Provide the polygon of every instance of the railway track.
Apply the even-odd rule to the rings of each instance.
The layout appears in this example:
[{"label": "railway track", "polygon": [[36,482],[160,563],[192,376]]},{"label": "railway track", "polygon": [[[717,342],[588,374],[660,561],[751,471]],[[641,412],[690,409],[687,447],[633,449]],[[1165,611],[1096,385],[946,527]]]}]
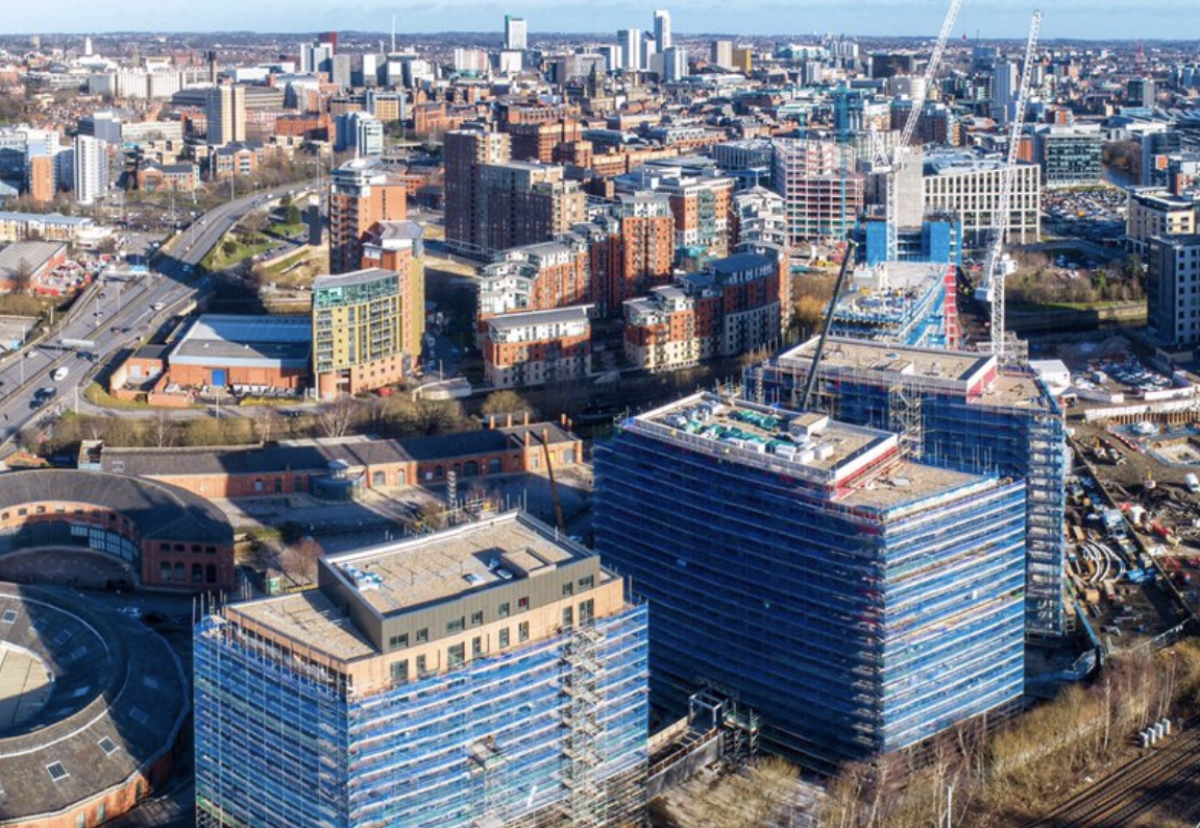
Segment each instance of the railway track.
[{"label": "railway track", "polygon": [[1027,824],[1023,828],[1125,828],[1138,818],[1200,779],[1200,729],[1192,722],[1190,727],[1164,741],[1145,756],[1131,761],[1109,776],[1097,782],[1044,817]]}]

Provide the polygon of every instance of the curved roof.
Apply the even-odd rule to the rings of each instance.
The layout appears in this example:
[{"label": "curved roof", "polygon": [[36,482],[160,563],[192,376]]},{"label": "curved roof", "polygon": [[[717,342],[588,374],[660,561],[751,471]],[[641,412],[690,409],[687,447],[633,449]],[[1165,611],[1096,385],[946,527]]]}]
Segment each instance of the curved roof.
[{"label": "curved roof", "polygon": [[0,585],[0,656],[14,649],[36,656],[54,677],[49,702],[31,719],[0,732],[0,824],[24,823],[60,812],[111,788],[130,782],[136,773],[160,757],[174,745],[189,708],[187,685],[181,664],[164,640],[141,623],[109,611],[89,609],[71,591]]},{"label": "curved roof", "polygon": [[232,528],[224,514],[204,498],[167,483],[100,472],[59,469],[37,469],[0,473],[0,509],[14,507],[29,503],[58,501],[88,504],[109,509],[133,521],[143,538],[230,544],[233,537]]}]

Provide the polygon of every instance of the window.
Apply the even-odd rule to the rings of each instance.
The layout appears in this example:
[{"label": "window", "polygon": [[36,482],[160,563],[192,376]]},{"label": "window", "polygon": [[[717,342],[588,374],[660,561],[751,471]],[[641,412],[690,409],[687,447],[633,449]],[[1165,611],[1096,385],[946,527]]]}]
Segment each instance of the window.
[{"label": "window", "polygon": [[98,804],[96,812],[96,821],[98,825],[105,821],[107,816],[106,811],[106,803],[102,802]]},{"label": "window", "polygon": [[510,613],[510,606],[509,602],[502,602],[498,608],[498,617],[503,618],[508,617]]},{"label": "window", "polygon": [[99,741],[98,745],[105,754],[106,756],[114,753],[119,748],[112,740],[112,739],[106,736]]},{"label": "window", "polygon": [[172,564],[169,562],[162,562],[160,565],[160,580],[165,581],[170,581],[172,578]]},{"label": "window", "polygon": [[37,506],[35,510],[35,514],[45,514],[47,510],[45,506]]},{"label": "window", "polygon": [[465,661],[465,645],[460,643],[447,648],[447,662],[449,667],[453,668],[461,666]]},{"label": "window", "polygon": [[280,477],[276,477],[273,482],[274,484],[274,492],[277,494],[281,494],[283,491],[283,479]]},{"label": "window", "polygon": [[205,577],[205,583],[215,584],[217,580],[217,567],[211,563],[206,566]]},{"label": "window", "polygon": [[65,769],[61,762],[54,762],[46,766],[46,769],[51,779],[56,782],[68,777],[69,773]]},{"label": "window", "polygon": [[174,580],[182,582],[186,580],[185,569],[184,563],[180,562],[174,562]]},{"label": "window", "polygon": [[429,637],[428,628],[421,628],[416,632],[415,639],[416,643],[425,643],[429,641]]},{"label": "window", "polygon": [[573,596],[573,582],[567,580],[562,586],[562,596]]},{"label": "window", "polygon": [[446,629],[447,633],[450,634],[460,632],[465,628],[464,617],[460,617],[447,622]]},{"label": "window", "polygon": [[408,660],[406,659],[392,663],[390,668],[391,672],[391,677],[393,684],[399,684],[407,682],[408,678]]},{"label": "window", "polygon": [[579,579],[578,584],[580,592],[593,588],[594,584],[594,576],[590,575]]},{"label": "window", "polygon": [[480,658],[483,654],[482,638],[477,636],[472,641],[472,658]]},{"label": "window", "polygon": [[9,609],[4,611],[3,615],[0,619],[4,624],[14,624],[18,617],[18,613],[14,610]]},{"label": "window", "polygon": [[573,624],[573,608],[569,606],[562,609],[562,627],[571,627]]},{"label": "window", "polygon": [[524,642],[529,640],[529,623],[526,621],[518,623],[518,642]]},{"label": "window", "polygon": [[263,492],[263,483],[262,479],[254,479],[254,492]]},{"label": "window", "polygon": [[75,822],[76,828],[86,828],[86,814],[81,811],[77,813]]},{"label": "window", "polygon": [[400,635],[391,636],[389,640],[389,649],[394,650],[407,648],[409,643],[409,638],[408,634],[402,634]]},{"label": "window", "polygon": [[510,644],[510,632],[509,628],[505,627],[499,630],[498,639],[499,648],[507,648]]},{"label": "window", "polygon": [[581,624],[586,624],[591,622],[594,618],[594,602],[591,598],[579,603],[579,620]]},{"label": "window", "polygon": [[191,579],[193,583],[203,583],[203,566],[200,564],[193,564],[191,570]]},{"label": "window", "polygon": [[418,677],[426,675],[427,671],[427,660],[425,655],[419,655],[416,659],[416,669]]},{"label": "window", "polygon": [[523,611],[528,610],[529,606],[529,598],[527,596],[518,598],[518,610]]},{"label": "window", "polygon": [[381,488],[386,486],[386,473],[383,471],[374,471],[372,474],[372,488]]},{"label": "window", "polygon": [[484,612],[481,610],[472,612],[471,617],[471,626],[478,626],[483,624]]}]

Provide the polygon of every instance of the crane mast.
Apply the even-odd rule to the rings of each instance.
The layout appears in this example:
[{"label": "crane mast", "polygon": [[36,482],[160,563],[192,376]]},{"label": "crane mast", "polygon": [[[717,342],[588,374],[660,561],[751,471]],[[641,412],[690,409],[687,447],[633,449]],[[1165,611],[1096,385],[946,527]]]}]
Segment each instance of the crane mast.
[{"label": "crane mast", "polygon": [[1007,357],[1005,341],[1005,280],[1007,275],[1001,262],[1001,255],[1011,221],[1011,209],[1013,192],[1015,185],[1017,155],[1031,81],[1033,59],[1042,21],[1042,11],[1036,10],[1033,14],[1029,31],[1016,105],[1010,129],[1006,163],[1001,172],[997,217],[994,236],[985,260],[985,281],[991,296],[991,351],[1003,363]]},{"label": "crane mast", "polygon": [[[907,116],[899,139],[893,150],[886,174],[886,199],[885,216],[887,235],[887,261],[895,261],[898,256],[898,223],[896,190],[897,173],[918,125],[924,100],[914,100],[912,108]],[[927,95],[939,69],[963,0],[952,0],[925,71],[921,88],[922,94]]]}]

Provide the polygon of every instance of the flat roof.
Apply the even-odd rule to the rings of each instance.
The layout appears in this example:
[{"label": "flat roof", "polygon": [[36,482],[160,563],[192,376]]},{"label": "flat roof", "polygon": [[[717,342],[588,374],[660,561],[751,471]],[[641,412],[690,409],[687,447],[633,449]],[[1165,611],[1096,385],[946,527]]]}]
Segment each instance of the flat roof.
[{"label": "flat roof", "polygon": [[307,368],[312,348],[311,320],[308,316],[234,315],[207,314],[198,317],[181,338],[169,357],[170,363],[192,365],[217,365],[259,367]]},{"label": "flat roof", "polygon": [[487,318],[486,322],[490,326],[500,330],[532,325],[562,323],[588,320],[588,313],[593,305],[584,305],[550,309],[548,310],[501,314]]},{"label": "flat roof", "polygon": [[307,643],[313,648],[337,659],[350,660],[372,656],[377,652],[373,645],[348,617],[321,590],[312,589],[294,594],[230,605],[225,608],[225,616],[236,623],[241,618],[278,632],[290,639]]},{"label": "flat roof", "polygon": [[335,287],[343,287],[364,284],[390,277],[395,278],[398,274],[394,271],[378,268],[368,268],[341,274],[319,275],[314,281],[313,290]]},{"label": "flat roof", "polygon": [[380,615],[400,614],[486,588],[550,573],[562,565],[592,557],[591,551],[522,513],[508,512],[485,521],[326,558],[327,568]]},{"label": "flat roof", "polygon": [[842,423],[817,412],[798,412],[761,406],[741,400],[701,392],[627,421],[625,428],[720,457],[726,461],[756,466],[826,486],[836,486],[896,450],[899,443],[898,434]]},{"label": "flat roof", "polygon": [[[1052,407],[1054,403],[1038,383],[1033,373],[999,372],[997,360],[989,354],[933,348],[907,347],[844,337],[830,337],[822,356],[821,373],[851,373],[876,374],[890,381],[901,379],[920,386],[957,394],[977,403],[1009,406]],[[782,368],[802,371],[806,375],[819,339],[815,337],[779,355],[777,362]]]}]

